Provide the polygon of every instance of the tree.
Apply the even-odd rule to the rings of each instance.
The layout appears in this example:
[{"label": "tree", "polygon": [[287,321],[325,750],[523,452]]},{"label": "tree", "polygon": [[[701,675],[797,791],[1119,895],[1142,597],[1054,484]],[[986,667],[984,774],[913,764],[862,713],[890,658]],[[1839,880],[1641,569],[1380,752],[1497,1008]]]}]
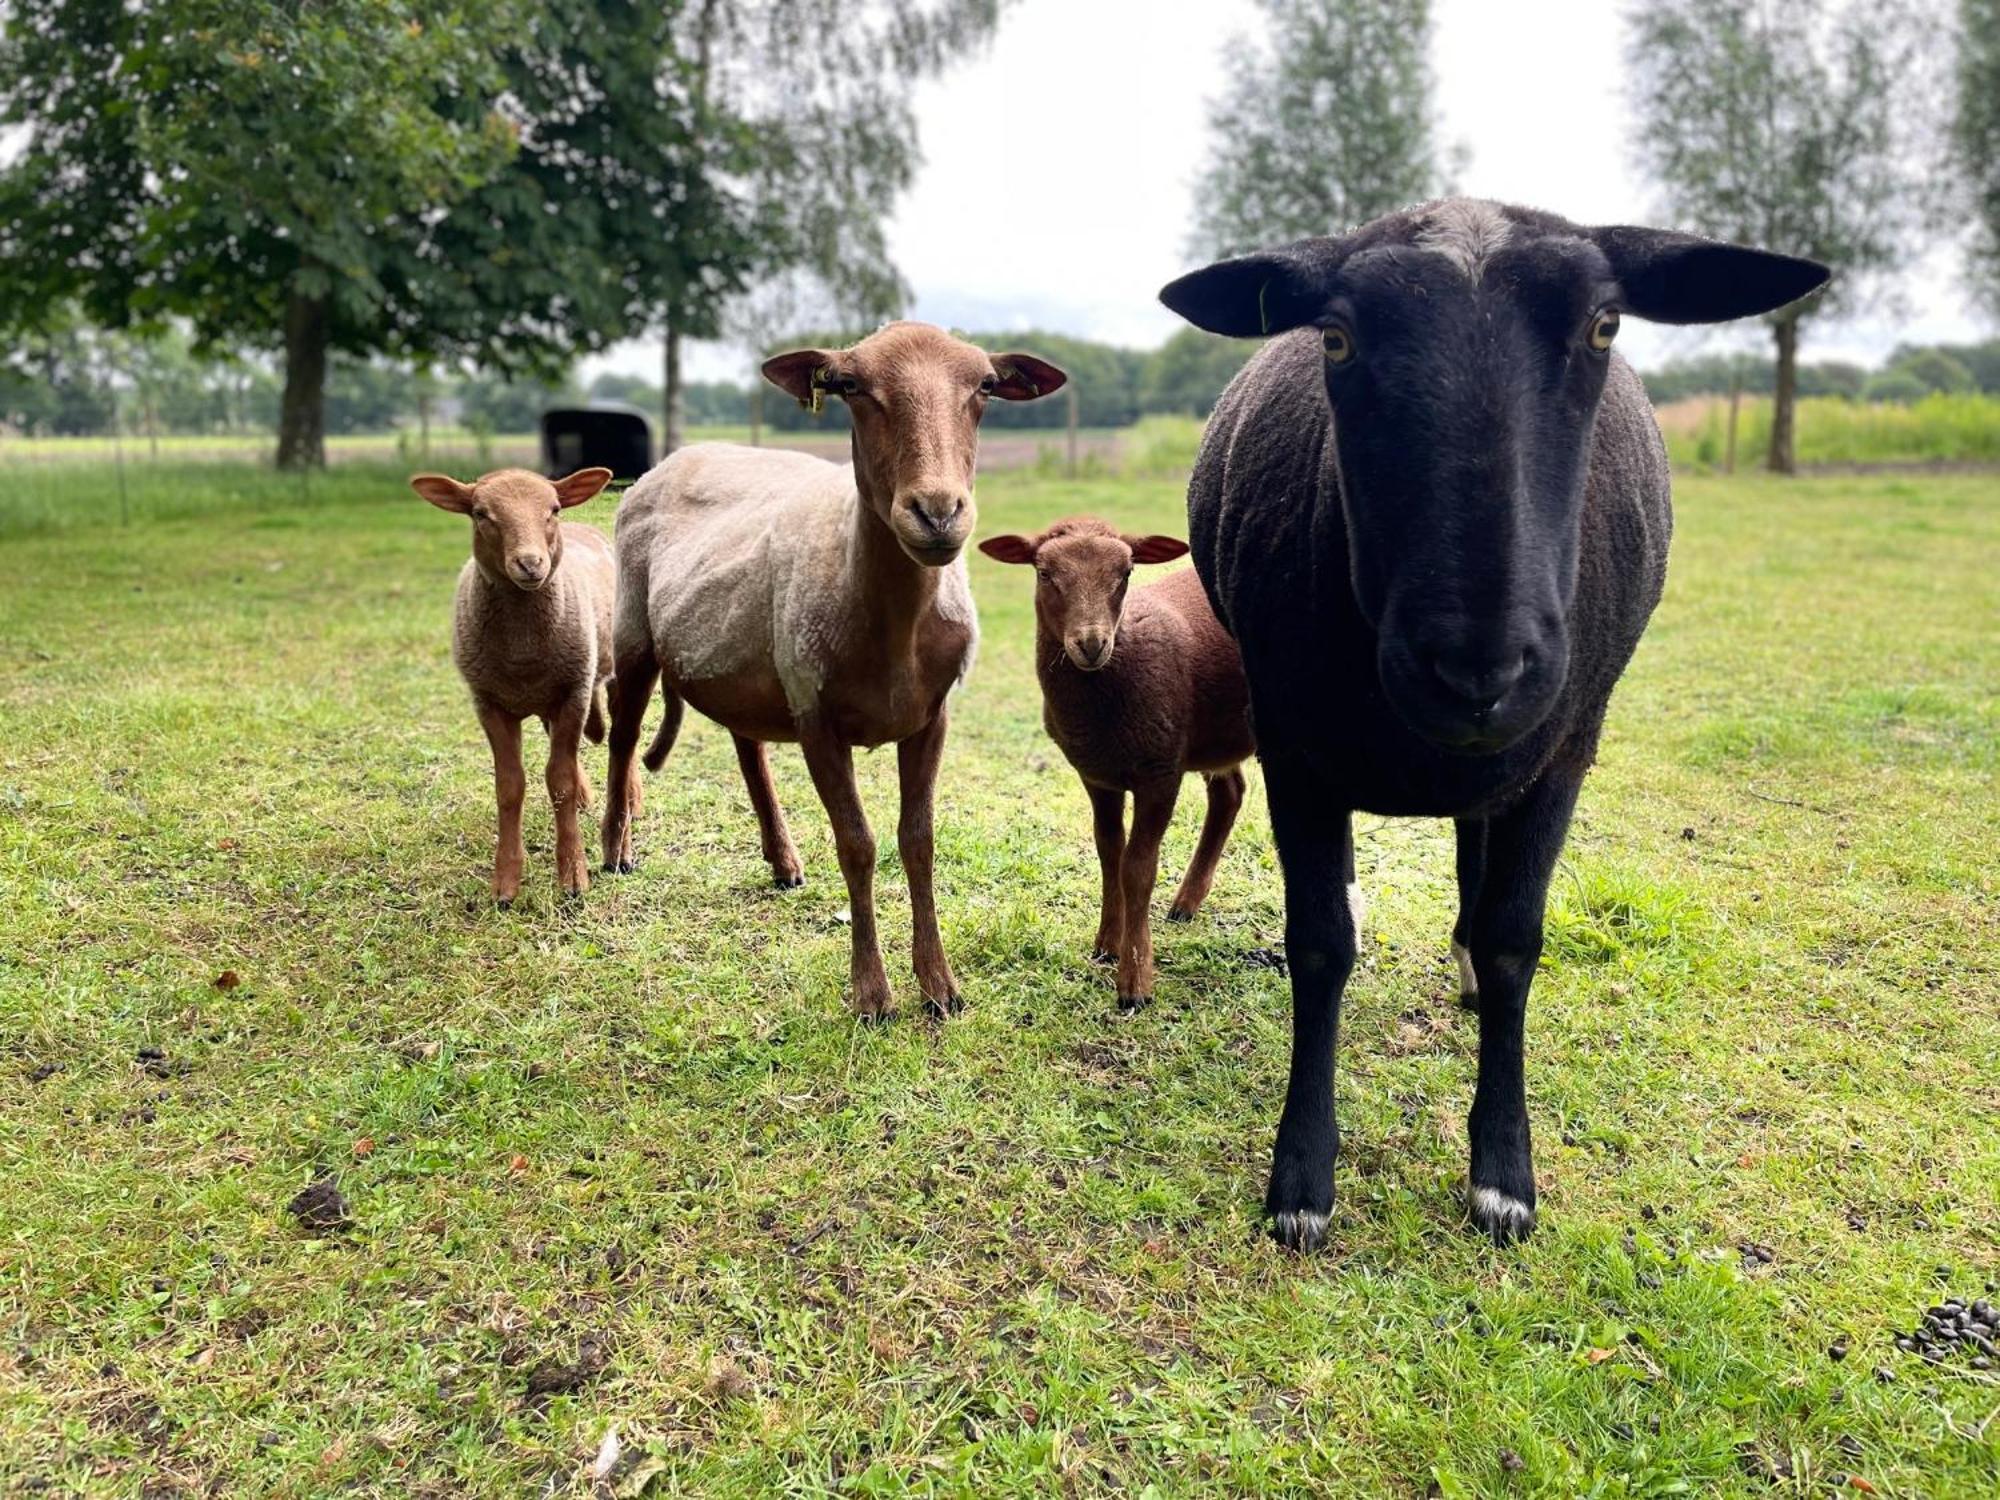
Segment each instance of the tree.
[{"label": "tree", "polygon": [[1975,295],[1995,317],[2000,317],[2000,0],[1960,0],[1957,107],[1953,131],[1956,161],[1967,192],[1973,227],[1968,266]]},{"label": "tree", "polygon": [[[556,0],[508,61],[510,101],[521,124],[521,169],[553,211],[546,222],[561,228],[553,263],[582,265],[587,280],[577,295],[604,307],[584,319],[621,337],[648,326],[664,329],[663,444],[669,452],[680,440],[684,394],[680,352],[683,339],[721,337],[732,302],[763,281],[797,272],[814,273],[846,316],[874,319],[900,306],[906,291],[886,252],[885,218],[918,165],[911,97],[914,85],[993,30],[1000,0],[880,0],[864,6],[806,0],[683,0],[663,6]],[[460,214],[443,228],[448,240],[461,222],[478,229],[477,214]]]},{"label": "tree", "polygon": [[566,326],[559,286],[519,276],[519,262],[456,263],[439,256],[433,232],[441,216],[513,157],[517,127],[501,110],[500,47],[531,23],[521,0],[168,0],[141,6],[98,0],[15,0],[0,36],[0,123],[26,126],[25,149],[0,175],[0,304],[15,323],[32,322],[37,308],[73,295],[96,323],[121,328],[185,317],[202,346],[283,348],[286,373],[277,459],[287,467],[323,462],[323,393],[329,353],[533,358]]},{"label": "tree", "polygon": [[1871,275],[1895,270],[1909,254],[1926,209],[1907,158],[1908,140],[1924,112],[1908,87],[1925,39],[1916,14],[1891,0],[1874,3],[1804,0],[1644,0],[1629,14],[1628,51],[1637,106],[1636,155],[1659,186],[1667,215],[1682,228],[1824,261],[1836,269],[1832,290],[1769,315],[1777,366],[1768,465],[1775,472],[1793,472],[1798,331],[1805,316],[1851,304]]},{"label": "tree", "polygon": [[1140,384],[1140,406],[1144,412],[1170,412],[1206,418],[1225,387],[1256,349],[1250,342],[1222,338],[1191,327],[1176,332],[1162,347],[1147,357]]},{"label": "tree", "polygon": [[1231,45],[1228,84],[1207,112],[1212,154],[1196,186],[1197,221],[1190,248],[1195,255],[1215,258],[1301,237],[1330,234],[1438,193],[1447,175],[1438,144],[1429,53],[1433,26],[1431,0],[1257,0],[1268,27],[1263,47],[1239,37]]}]

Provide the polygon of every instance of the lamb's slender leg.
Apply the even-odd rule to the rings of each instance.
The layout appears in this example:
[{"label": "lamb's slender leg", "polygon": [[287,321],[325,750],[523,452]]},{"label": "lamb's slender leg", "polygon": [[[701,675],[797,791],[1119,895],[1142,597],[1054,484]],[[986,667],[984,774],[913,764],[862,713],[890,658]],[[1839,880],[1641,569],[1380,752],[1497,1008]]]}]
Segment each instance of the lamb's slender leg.
[{"label": "lamb's slender leg", "polygon": [[588,863],[580,830],[580,807],[583,789],[580,747],[588,700],[580,697],[566,705],[551,721],[549,758],[544,776],[553,808],[556,832],[558,889],[566,896],[581,896],[589,887]]},{"label": "lamb's slender leg", "polygon": [[911,898],[913,927],[913,965],[918,986],[930,1013],[941,1018],[962,1008],[960,993],[940,937],[934,895],[934,788],[947,733],[947,713],[941,706],[935,718],[922,731],[898,743],[900,805],[897,843]]},{"label": "lamb's slender leg", "polygon": [[1266,1203],[1279,1244],[1302,1251],[1315,1250],[1323,1240],[1331,1214],[1339,1134],[1335,1115],[1334,1061],[1342,994],[1354,961],[1357,940],[1352,911],[1344,891],[1351,832],[1350,813],[1326,805],[1325,791],[1308,770],[1292,757],[1276,756],[1265,762],[1267,797],[1285,884],[1286,938],[1293,1002],[1293,1041],[1288,1088],[1276,1140]]},{"label": "lamb's slender leg", "polygon": [[1216,870],[1244,798],[1247,781],[1241,770],[1233,768],[1207,778],[1207,808],[1196,850],[1168,914],[1170,921],[1191,921],[1211,890]]},{"label": "lamb's slender leg", "polygon": [[1160,847],[1176,803],[1181,779],[1178,774],[1135,790],[1132,827],[1122,858],[1120,878],[1123,914],[1117,993],[1119,1010],[1128,1013],[1152,1002],[1154,983],[1154,967],[1150,925],[1150,902],[1157,876]]},{"label": "lamb's slender leg", "polygon": [[496,707],[482,704],[477,712],[493,753],[498,823],[492,882],[493,897],[501,908],[509,907],[517,894],[525,861],[521,822],[526,780],[521,751],[521,720]]},{"label": "lamb's slender leg", "polygon": [[1523,1068],[1525,1008],[1542,946],[1545,897],[1582,781],[1582,769],[1560,764],[1544,772],[1516,807],[1488,821],[1484,874],[1469,929],[1469,947],[1476,976],[1480,1033],[1478,1079],[1469,1121],[1471,1215],[1475,1224],[1501,1244],[1526,1235],[1534,1228],[1536,1199]]},{"label": "lamb's slender leg", "polygon": [[612,714],[608,737],[609,760],[601,841],[603,869],[609,873],[629,873],[633,867],[631,823],[639,804],[639,785],[634,753],[642,728],[646,705],[660,671],[649,640],[622,642],[614,672],[615,690],[610,694]]},{"label": "lamb's slender leg", "polygon": [[794,888],[803,885],[802,866],[779,804],[768,758],[768,747],[762,742],[732,734],[739,764],[759,827],[762,856],[770,866],[775,885],[781,888]]},{"label": "lamb's slender leg", "polygon": [[887,1019],[893,1012],[892,998],[879,946],[872,887],[876,848],[854,780],[852,749],[818,728],[802,733],[801,745],[807,766],[831,822],[839,860],[848,891],[851,919],[851,1003],[857,1015],[864,1020]]},{"label": "lamb's slender leg", "polygon": [[1094,839],[1101,869],[1101,907],[1100,922],[1093,948],[1093,961],[1112,963],[1118,962],[1123,930],[1123,898],[1121,886],[1121,870],[1125,844],[1124,812],[1126,793],[1123,789],[1100,787],[1084,783],[1092,805]]}]

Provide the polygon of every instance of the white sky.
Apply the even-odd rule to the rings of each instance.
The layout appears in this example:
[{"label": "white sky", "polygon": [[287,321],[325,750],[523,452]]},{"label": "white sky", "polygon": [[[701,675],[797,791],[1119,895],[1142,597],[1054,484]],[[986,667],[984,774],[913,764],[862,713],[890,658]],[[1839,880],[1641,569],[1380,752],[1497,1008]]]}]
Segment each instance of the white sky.
[{"label": "white sky", "polygon": [[[1222,87],[1221,49],[1257,19],[1247,0],[1017,0],[988,49],[920,90],[917,107],[925,165],[892,225],[891,250],[915,293],[909,315],[952,327],[1046,327],[1143,348],[1159,344],[1180,325],[1155,299],[1156,289],[1190,266],[1183,247],[1191,215],[1191,187],[1204,158],[1205,101]],[[1459,191],[1543,207],[1583,222],[1649,222],[1648,192],[1628,161],[1621,8],[1604,0],[1546,0],[1504,5],[1485,0],[1439,0],[1435,67],[1445,136],[1471,150]],[[1976,338],[1983,332],[1958,293],[1956,252],[1941,250],[1902,283],[1903,312],[1808,325],[1803,357],[1875,361],[1898,341]],[[1629,322],[1620,345],[1643,369],[1682,352],[1720,346],[1729,336]],[[658,340],[636,340],[585,364],[587,376],[607,367],[659,380]],[[749,378],[747,352],[701,344],[687,360],[692,378]],[[1761,338],[1754,324],[1736,340]]]}]

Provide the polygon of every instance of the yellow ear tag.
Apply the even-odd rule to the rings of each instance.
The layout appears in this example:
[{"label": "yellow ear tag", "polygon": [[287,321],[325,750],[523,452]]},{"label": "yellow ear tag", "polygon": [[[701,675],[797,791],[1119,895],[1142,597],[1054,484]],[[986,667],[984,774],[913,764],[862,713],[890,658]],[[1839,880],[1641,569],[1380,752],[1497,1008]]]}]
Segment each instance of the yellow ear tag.
[{"label": "yellow ear tag", "polygon": [[810,401],[802,404],[814,415],[820,414],[824,401],[824,381],[831,376],[831,367],[820,367],[813,372],[810,384]]}]

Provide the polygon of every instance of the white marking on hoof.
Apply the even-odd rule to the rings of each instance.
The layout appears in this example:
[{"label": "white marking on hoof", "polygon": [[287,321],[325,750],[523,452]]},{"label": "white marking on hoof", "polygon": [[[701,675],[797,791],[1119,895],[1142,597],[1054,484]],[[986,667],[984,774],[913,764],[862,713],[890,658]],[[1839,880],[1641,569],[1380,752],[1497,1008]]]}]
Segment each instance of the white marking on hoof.
[{"label": "white marking on hoof", "polygon": [[1366,912],[1366,903],[1356,882],[1350,882],[1345,887],[1347,904],[1351,917],[1355,934],[1359,935],[1364,924]]},{"label": "white marking on hoof", "polygon": [[1535,1210],[1527,1204],[1497,1189],[1483,1186],[1473,1186],[1470,1193],[1471,1213],[1475,1224],[1498,1240],[1504,1242],[1522,1238],[1533,1230],[1535,1222]]},{"label": "white marking on hoof", "polygon": [[1451,945],[1451,952],[1457,963],[1459,972],[1461,997],[1476,997],[1478,993],[1478,982],[1469,951],[1455,940]]},{"label": "white marking on hoof", "polygon": [[1330,1220],[1329,1215],[1312,1211],[1301,1210],[1281,1212],[1275,1215],[1275,1233],[1279,1243],[1289,1248],[1305,1251],[1315,1250],[1322,1243]]}]

